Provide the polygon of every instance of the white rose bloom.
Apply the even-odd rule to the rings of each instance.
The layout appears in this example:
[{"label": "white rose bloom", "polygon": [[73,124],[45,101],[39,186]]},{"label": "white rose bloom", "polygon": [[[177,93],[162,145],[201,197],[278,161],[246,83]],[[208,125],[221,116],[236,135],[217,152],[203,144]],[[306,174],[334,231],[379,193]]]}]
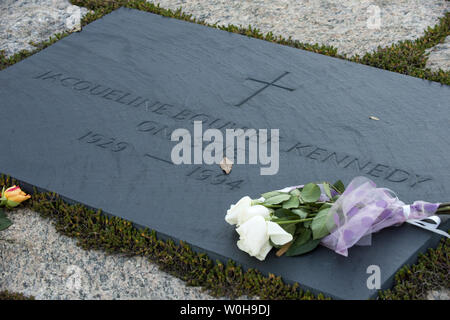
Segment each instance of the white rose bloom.
[{"label": "white rose bloom", "polygon": [[238,248],[252,256],[264,256],[262,260],[264,259],[266,254],[270,251],[271,247],[269,243],[269,237],[267,233],[267,224],[264,218],[260,216],[256,216],[239,226],[236,230],[240,237],[237,243]]},{"label": "white rose bloom", "polygon": [[256,215],[248,220],[235,230],[241,236],[237,244],[239,249],[260,260],[264,260],[266,256],[273,246],[270,245],[269,238],[275,244],[282,245],[292,240],[292,235],[288,233],[277,224],[266,220],[262,216]]},{"label": "white rose bloom", "polygon": [[265,245],[261,248],[260,252],[256,255],[255,254],[255,258],[256,258],[261,261],[265,260],[265,259],[267,255],[270,251],[273,248],[268,240]]},{"label": "white rose bloom", "polygon": [[284,230],[279,224],[269,221],[267,221],[268,231],[267,231],[271,241],[276,245],[283,245],[293,240],[293,236],[289,233]]},{"label": "white rose bloom", "polygon": [[252,199],[250,197],[246,196],[242,198],[234,205],[231,205],[230,209],[228,210],[225,218],[226,222],[227,222],[232,225],[236,225],[238,222],[238,217],[248,210],[251,206]]},{"label": "white rose bloom", "polygon": [[231,205],[230,209],[227,212],[225,219],[229,224],[234,225],[241,225],[251,218],[255,216],[261,216],[265,218],[270,216],[270,210],[262,205],[256,205],[252,206],[252,199],[247,196],[240,199],[235,205]]},{"label": "white rose bloom", "polygon": [[241,225],[252,218],[256,216],[260,216],[264,218],[266,218],[270,217],[270,210],[264,206],[260,205],[255,205],[250,207],[246,210],[240,212],[240,216],[239,214],[237,220],[237,226]]}]

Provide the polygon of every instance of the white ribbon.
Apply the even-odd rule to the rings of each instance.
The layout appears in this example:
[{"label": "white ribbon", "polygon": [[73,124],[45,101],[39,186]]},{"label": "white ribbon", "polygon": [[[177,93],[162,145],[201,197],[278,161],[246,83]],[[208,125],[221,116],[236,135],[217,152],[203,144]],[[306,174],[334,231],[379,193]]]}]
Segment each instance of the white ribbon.
[{"label": "white ribbon", "polygon": [[[441,221],[440,217],[439,217],[435,215],[418,219],[410,219],[409,217],[411,212],[410,205],[404,205],[403,207],[402,205],[403,213],[406,218],[406,222],[408,223],[427,230],[444,236],[448,238],[450,238],[449,234],[437,228],[440,225]],[[425,220],[429,220],[433,221],[433,223],[424,221]]]}]

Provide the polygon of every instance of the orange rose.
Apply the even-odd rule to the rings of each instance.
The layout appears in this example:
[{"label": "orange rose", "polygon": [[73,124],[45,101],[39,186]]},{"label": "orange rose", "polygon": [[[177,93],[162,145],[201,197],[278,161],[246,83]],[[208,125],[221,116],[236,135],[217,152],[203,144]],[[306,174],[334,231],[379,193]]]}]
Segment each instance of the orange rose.
[{"label": "orange rose", "polygon": [[2,197],[0,198],[1,202],[0,204],[6,205],[6,206],[10,207],[14,207],[18,205],[22,202],[30,198],[31,198],[31,196],[22,191],[19,186],[13,186],[7,189],[3,188],[2,193]]}]

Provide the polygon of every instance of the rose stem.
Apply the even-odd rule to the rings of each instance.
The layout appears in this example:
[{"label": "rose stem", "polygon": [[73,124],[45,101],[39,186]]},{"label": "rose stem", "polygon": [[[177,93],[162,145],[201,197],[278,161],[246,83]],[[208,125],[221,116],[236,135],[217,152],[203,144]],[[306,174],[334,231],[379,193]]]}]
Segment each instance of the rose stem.
[{"label": "rose stem", "polygon": [[278,221],[280,222],[275,221],[277,224],[282,225],[280,224],[285,224],[296,223],[310,221],[314,219],[312,218],[309,218],[305,219],[296,220],[292,220]]},{"label": "rose stem", "polygon": [[446,207],[441,206],[437,209],[436,213],[447,214],[445,213],[450,213],[450,206],[446,206]]}]

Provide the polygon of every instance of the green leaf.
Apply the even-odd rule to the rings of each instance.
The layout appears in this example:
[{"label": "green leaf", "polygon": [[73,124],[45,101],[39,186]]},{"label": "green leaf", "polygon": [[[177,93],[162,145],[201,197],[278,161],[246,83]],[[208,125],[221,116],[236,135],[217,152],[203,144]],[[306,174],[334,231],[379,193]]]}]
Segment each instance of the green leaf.
[{"label": "green leaf", "polygon": [[6,201],[6,206],[10,208],[13,208],[19,205],[20,203],[9,200]]},{"label": "green leaf", "polygon": [[332,197],[329,183],[325,182],[324,181],[323,186],[325,193],[329,199],[332,199]]},{"label": "green leaf", "polygon": [[312,221],[311,225],[311,229],[313,234],[313,239],[320,239],[324,237],[329,234],[329,231],[327,225],[328,216],[329,208],[320,211],[317,215]]},{"label": "green leaf", "polygon": [[300,228],[300,232],[299,232],[297,237],[291,247],[294,251],[296,246],[297,247],[304,244],[305,243],[310,239],[312,234],[310,229],[302,228]]},{"label": "green leaf", "polygon": [[295,209],[291,210],[292,212],[293,213],[297,215],[302,219],[303,219],[307,218],[308,214],[308,212],[300,208]]},{"label": "green leaf", "polygon": [[0,231],[7,229],[8,227],[12,225],[12,221],[8,219],[3,209],[0,209]]},{"label": "green leaf", "polygon": [[308,184],[304,186],[303,190],[301,192],[301,198],[306,202],[316,202],[319,198],[321,194],[321,191],[319,186],[313,183],[308,183]]},{"label": "green leaf", "polygon": [[282,208],[278,208],[280,209],[275,210],[274,214],[277,218],[282,219],[298,219],[298,216],[292,213],[290,210]]},{"label": "green leaf", "polygon": [[297,235],[301,234],[307,230],[308,230],[311,231],[303,226],[301,225],[303,224],[297,224],[296,226],[296,230],[295,235]]},{"label": "green leaf", "polygon": [[266,205],[270,205],[279,204],[283,202],[284,201],[288,200],[291,196],[288,194],[278,194],[280,195],[276,195],[265,200],[263,204]]},{"label": "green leaf", "polygon": [[307,242],[301,245],[297,246],[295,251],[293,250],[290,252],[289,252],[291,248],[286,252],[286,256],[296,256],[300,255],[305,254],[315,249],[319,244],[321,240],[319,239],[315,240],[311,239],[310,238]]},{"label": "green leaf", "polygon": [[299,201],[298,196],[291,195],[289,199],[287,201],[283,202],[282,207],[286,209],[288,209],[297,208],[299,205]]},{"label": "green leaf", "polygon": [[304,227],[306,228],[310,228],[311,224],[312,224],[312,220],[308,220],[310,221],[305,221],[303,224]]},{"label": "green leaf", "polygon": [[294,196],[298,196],[296,197],[300,196],[301,193],[299,189],[295,189],[291,191],[290,194]]},{"label": "green leaf", "polygon": [[272,192],[268,192],[261,195],[263,197],[267,200],[268,199],[277,195],[284,194],[278,191],[270,191]]},{"label": "green leaf", "polygon": [[338,192],[341,194],[345,191],[345,186],[341,180],[339,180],[333,184],[333,188]]},{"label": "green leaf", "polygon": [[313,250],[317,247],[320,242],[320,239],[314,241],[311,237],[311,232],[309,229],[305,229],[305,231],[300,234],[295,240],[294,242],[286,252],[286,256],[295,256],[304,254]]},{"label": "green leaf", "polygon": [[294,224],[287,224],[285,225],[281,225],[281,226],[284,230],[292,235],[294,235],[296,231],[296,225]]},{"label": "green leaf", "polygon": [[331,203],[324,203],[321,207],[320,205],[319,211],[326,209],[331,208],[333,204]]}]

